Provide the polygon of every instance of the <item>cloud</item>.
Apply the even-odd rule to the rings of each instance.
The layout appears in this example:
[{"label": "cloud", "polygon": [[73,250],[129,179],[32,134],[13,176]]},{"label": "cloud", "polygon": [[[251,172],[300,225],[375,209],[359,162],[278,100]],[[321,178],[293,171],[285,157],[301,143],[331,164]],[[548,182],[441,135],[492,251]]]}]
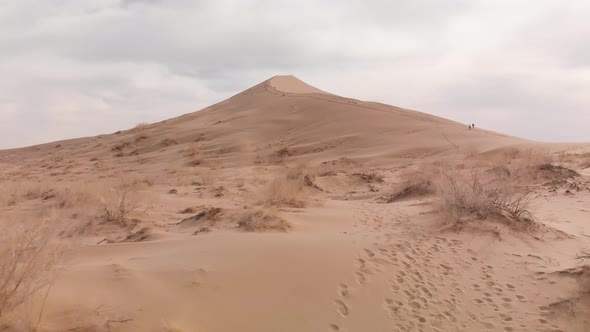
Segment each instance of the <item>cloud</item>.
[{"label": "cloud", "polygon": [[[559,3],[548,0],[519,0],[511,1],[473,0],[434,1],[430,0],[371,1],[325,1],[313,4],[296,1],[247,0],[203,1],[175,0],[44,0],[8,1],[0,11],[0,73],[4,78],[0,83],[0,148],[26,145],[55,139],[111,132],[140,122],[160,120],[198,109],[241,91],[275,74],[291,73],[323,89],[348,96],[384,102],[448,117],[461,121],[476,121],[492,129],[532,139],[577,141],[590,139],[574,119],[587,119],[589,48],[585,38],[590,32],[590,5],[582,0]],[[542,129],[526,118],[554,125]]]}]

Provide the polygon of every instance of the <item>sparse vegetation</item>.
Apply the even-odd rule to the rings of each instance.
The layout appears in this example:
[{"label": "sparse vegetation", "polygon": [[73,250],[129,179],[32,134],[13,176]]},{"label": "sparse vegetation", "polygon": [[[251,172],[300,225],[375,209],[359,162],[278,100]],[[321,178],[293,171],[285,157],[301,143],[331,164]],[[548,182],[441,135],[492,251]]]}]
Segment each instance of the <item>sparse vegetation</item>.
[{"label": "sparse vegetation", "polygon": [[314,184],[311,180],[311,176],[307,173],[305,169],[297,168],[299,169],[289,169],[276,176],[271,182],[264,198],[264,204],[268,206],[287,206],[301,208],[305,206],[310,194],[309,190],[310,184]]},{"label": "sparse vegetation", "polygon": [[423,167],[417,170],[410,170],[401,175],[403,181],[394,188],[394,192],[387,198],[386,203],[391,203],[410,198],[425,196],[435,192],[433,180],[436,175],[434,171],[430,168]]},{"label": "sparse vegetation", "polygon": [[223,211],[221,208],[213,207],[204,208],[198,213],[193,216],[184,219],[176,224],[183,227],[190,227],[200,225],[204,223],[208,223],[208,226],[213,226],[216,222],[220,220],[221,216],[223,215]]},{"label": "sparse vegetation", "polygon": [[380,183],[384,182],[384,177],[376,172],[372,171],[373,172],[368,172],[354,173],[353,175],[358,177],[364,181],[368,183]]},{"label": "sparse vegetation", "polygon": [[184,209],[183,208],[180,212],[179,210],[179,214],[189,214],[196,213],[197,209],[196,207],[188,207]]},{"label": "sparse vegetation", "polygon": [[[24,222],[5,230],[0,235],[0,330],[7,328],[16,328],[15,324],[21,327],[17,330],[25,329],[36,322],[27,321],[33,318],[28,314],[22,312],[28,310],[23,308],[24,304],[33,299],[36,294],[51,283],[51,272],[61,252],[58,244],[52,243],[53,233],[48,225],[42,223],[32,224]],[[52,226],[55,230],[56,225]]]},{"label": "sparse vegetation", "polygon": [[285,162],[288,158],[294,155],[295,155],[295,151],[287,145],[284,145],[272,153],[272,159],[276,162],[281,163]]},{"label": "sparse vegetation", "polygon": [[292,228],[291,224],[278,216],[278,212],[276,208],[264,208],[249,211],[240,216],[238,222],[238,227],[249,232],[273,230],[281,231],[285,232]]},{"label": "sparse vegetation", "polygon": [[176,140],[168,138],[166,138],[161,141],[161,144],[166,147],[176,145],[179,143]]},{"label": "sparse vegetation", "polygon": [[136,125],[133,129],[134,132],[141,132],[147,130],[149,128],[149,124],[144,122]]},{"label": "sparse vegetation", "polygon": [[518,187],[512,184],[509,179],[499,178],[484,181],[482,173],[475,170],[468,174],[450,171],[442,173],[438,181],[437,186],[441,211],[452,221],[459,224],[474,220],[483,220],[494,217],[513,226],[531,226],[535,219],[533,215],[528,208],[532,191],[527,187]]},{"label": "sparse vegetation", "polygon": [[118,188],[111,188],[107,195],[101,199],[103,215],[104,220],[108,222],[115,222],[119,224],[126,224],[128,215],[137,208],[137,204],[135,196],[135,191],[131,189],[131,187],[123,184]]}]

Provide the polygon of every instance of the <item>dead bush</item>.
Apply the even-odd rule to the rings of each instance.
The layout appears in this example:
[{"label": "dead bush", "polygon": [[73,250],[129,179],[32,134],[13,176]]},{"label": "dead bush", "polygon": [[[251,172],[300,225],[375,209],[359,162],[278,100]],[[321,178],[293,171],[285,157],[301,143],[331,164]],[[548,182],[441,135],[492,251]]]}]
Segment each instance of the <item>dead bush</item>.
[{"label": "dead bush", "polygon": [[101,198],[102,208],[102,215],[105,221],[110,222],[115,222],[123,225],[127,223],[128,214],[137,209],[136,192],[130,185],[123,184],[112,188]]},{"label": "dead bush", "polygon": [[393,203],[405,199],[423,196],[430,194],[434,192],[433,183],[429,180],[425,180],[421,181],[413,182],[408,181],[404,182],[401,186],[401,188],[397,190],[387,199],[386,203]]},{"label": "dead bush", "polygon": [[436,170],[432,167],[423,166],[418,169],[411,169],[407,170],[400,175],[403,181],[394,187],[394,192],[387,198],[386,203],[392,203],[406,199],[428,195],[435,192],[434,187],[433,180],[436,175]]},{"label": "dead bush", "polygon": [[53,231],[55,225],[51,228],[43,222],[33,224],[25,222],[18,222],[16,226],[4,229],[0,236],[0,330],[9,329],[21,330],[28,329],[35,324],[32,320],[30,308],[24,305],[34,300],[38,293],[47,287],[51,281],[51,272],[61,254],[61,247],[54,241],[55,235]]},{"label": "dead bush", "polygon": [[[223,209],[214,207],[210,207],[208,208],[204,208],[198,213],[190,217],[184,219],[176,224],[177,225],[183,227],[187,227],[202,226],[203,224],[207,224],[207,226],[212,226],[220,220],[223,215]],[[180,212],[181,212],[196,211],[192,208],[188,208]]]},{"label": "dead bush", "polygon": [[292,228],[291,224],[278,216],[278,212],[276,208],[264,208],[247,212],[239,217],[238,223],[238,227],[246,231],[250,232],[274,230],[286,232]]},{"label": "dead bush", "polygon": [[310,177],[302,170],[295,170],[291,169],[277,175],[271,182],[264,198],[264,204],[268,206],[287,206],[301,208],[305,206],[310,194],[309,189]]},{"label": "dead bush", "polygon": [[512,185],[510,179],[502,178],[494,178],[484,182],[482,173],[474,170],[468,174],[456,172],[442,172],[437,184],[437,188],[441,211],[447,215],[451,221],[459,224],[473,220],[484,220],[491,217],[495,217],[514,226],[523,225],[531,226],[535,218],[528,208],[532,191],[527,187],[519,187]]},{"label": "dead bush", "polygon": [[291,157],[295,155],[295,151],[290,147],[286,145],[283,145],[272,153],[271,160],[276,163],[282,163],[289,159]]},{"label": "dead bush", "polygon": [[161,144],[166,147],[176,145],[179,143],[176,140],[168,138],[166,138],[161,141]]},{"label": "dead bush", "polygon": [[144,122],[138,124],[133,128],[133,132],[141,132],[147,130],[149,128],[149,124]]},{"label": "dead bush", "polygon": [[145,123],[141,123],[137,125],[131,130],[132,134],[133,132],[134,140],[136,143],[140,142],[149,138],[149,133],[148,128],[149,130],[149,124]]},{"label": "dead bush", "polygon": [[358,177],[364,181],[368,183],[380,183],[384,182],[384,177],[381,175],[375,172],[363,172],[361,173],[353,173],[353,175]]},{"label": "dead bush", "polygon": [[127,148],[128,147],[132,145],[128,142],[123,142],[118,144],[117,144],[111,148],[111,151],[116,152],[120,152]]},{"label": "dead bush", "polygon": [[183,209],[178,212],[180,214],[189,214],[196,213],[197,209],[196,207],[188,207],[184,209]]}]

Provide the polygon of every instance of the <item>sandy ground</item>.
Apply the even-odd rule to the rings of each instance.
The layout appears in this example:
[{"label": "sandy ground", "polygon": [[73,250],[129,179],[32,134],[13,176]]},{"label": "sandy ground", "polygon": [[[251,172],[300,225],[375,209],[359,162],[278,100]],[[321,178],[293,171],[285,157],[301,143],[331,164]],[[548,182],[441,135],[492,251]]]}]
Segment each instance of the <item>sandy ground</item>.
[{"label": "sandy ground", "polygon": [[[493,331],[590,331],[590,299],[583,288],[576,255],[590,246],[590,192],[590,166],[582,163],[590,144],[538,144],[479,129],[413,111],[331,95],[291,77],[278,77],[204,110],[161,123],[113,134],[0,152],[0,179],[4,185],[0,221],[5,225],[49,209],[53,220],[64,222],[76,230],[67,237],[73,243],[59,264],[37,328],[41,331]],[[531,209],[542,228],[534,231],[516,230],[502,223],[479,222],[459,231],[442,220],[432,195],[412,197],[391,204],[382,201],[415,165],[442,162],[461,168],[465,160],[506,158],[514,153],[543,153],[578,172],[579,191],[561,185],[534,184]],[[259,204],[276,173],[289,166],[324,170],[326,174],[314,173],[314,187],[304,207],[280,206],[277,214],[292,225],[291,230],[246,232],[236,226],[235,218]],[[137,205],[125,227],[100,222],[101,182],[131,180],[138,182]],[[178,223],[214,206],[224,211],[215,223]],[[381,173],[384,182],[374,183],[359,178],[359,171]],[[55,205],[57,187],[67,194],[66,203]],[[16,202],[10,200],[10,192],[24,192]],[[196,207],[190,214],[178,213],[186,207]],[[208,224],[209,232],[198,232],[203,226]]]}]

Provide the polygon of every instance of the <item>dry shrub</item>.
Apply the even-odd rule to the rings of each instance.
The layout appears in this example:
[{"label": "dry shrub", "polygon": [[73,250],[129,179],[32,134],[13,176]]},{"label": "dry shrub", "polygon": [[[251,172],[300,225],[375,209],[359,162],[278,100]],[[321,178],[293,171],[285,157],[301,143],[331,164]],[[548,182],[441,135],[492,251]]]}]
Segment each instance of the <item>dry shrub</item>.
[{"label": "dry shrub", "polygon": [[133,132],[141,132],[147,130],[149,128],[149,124],[144,122],[138,124],[133,128]]},{"label": "dry shrub", "polygon": [[131,184],[121,182],[121,183],[106,190],[101,197],[101,202],[102,216],[106,222],[115,222],[124,225],[126,224],[128,215],[133,211],[138,208],[136,188]]},{"label": "dry shrub", "polygon": [[209,208],[204,208],[198,213],[190,217],[184,219],[176,224],[177,225],[183,227],[187,227],[202,226],[203,224],[207,224],[207,226],[213,226],[219,221],[220,221],[224,214],[222,208],[212,207],[207,207]]},{"label": "dry shrub", "polygon": [[31,182],[23,181],[12,183],[7,183],[0,188],[0,205],[13,205],[21,201],[37,199],[47,203],[53,207],[59,209],[65,209],[88,204],[91,200],[91,196],[85,186],[80,186],[70,183],[60,183],[41,181]]},{"label": "dry shrub", "polygon": [[40,222],[35,224],[23,222],[4,230],[0,235],[0,330],[24,330],[31,329],[34,324],[35,317],[31,317],[32,313],[32,303],[37,295],[51,283],[52,271],[62,251],[60,246],[55,240],[54,224],[51,228],[45,223]]},{"label": "dry shrub", "polygon": [[162,140],[160,144],[166,147],[176,145],[179,143],[175,140],[170,138],[166,138]]},{"label": "dry shrub", "polygon": [[261,209],[251,210],[240,216],[238,220],[238,227],[247,231],[252,232],[259,231],[276,230],[285,232],[292,228],[291,224],[282,218],[278,216],[278,212],[276,208],[263,208]]},{"label": "dry shrub", "polygon": [[180,214],[189,214],[196,213],[197,209],[197,207],[188,207],[184,209],[183,209],[178,212]]},{"label": "dry shrub", "polygon": [[369,172],[353,173],[353,176],[356,176],[368,183],[380,183],[384,182],[384,177],[381,175],[373,171]]},{"label": "dry shrub", "polygon": [[131,132],[132,132],[134,136],[134,140],[136,143],[149,138],[149,132],[148,134],[149,124],[145,123],[140,123],[133,128]]},{"label": "dry shrub", "polygon": [[291,157],[295,155],[295,151],[290,147],[286,145],[283,145],[273,152],[270,158],[272,163],[273,162],[278,163],[282,163],[286,161]]},{"label": "dry shrub", "polygon": [[400,184],[396,185],[394,189],[394,193],[387,199],[386,203],[391,203],[410,198],[424,196],[435,193],[433,181],[437,174],[437,173],[433,167],[422,166],[420,169],[411,169],[404,172],[401,176],[403,180]]},{"label": "dry shrub", "polygon": [[313,182],[311,176],[307,173],[305,169],[287,169],[286,171],[279,174],[272,180],[266,193],[266,197],[264,199],[264,204],[268,206],[287,206],[299,208],[305,207],[305,206],[310,194],[310,186],[313,186]]},{"label": "dry shrub", "polygon": [[470,172],[462,173],[450,171],[442,172],[437,182],[437,190],[439,197],[441,211],[453,222],[459,224],[474,220],[483,220],[493,217],[514,226],[532,226],[535,218],[528,208],[532,191],[527,187],[514,186],[509,178],[495,178],[485,181],[483,173],[476,170]]}]

